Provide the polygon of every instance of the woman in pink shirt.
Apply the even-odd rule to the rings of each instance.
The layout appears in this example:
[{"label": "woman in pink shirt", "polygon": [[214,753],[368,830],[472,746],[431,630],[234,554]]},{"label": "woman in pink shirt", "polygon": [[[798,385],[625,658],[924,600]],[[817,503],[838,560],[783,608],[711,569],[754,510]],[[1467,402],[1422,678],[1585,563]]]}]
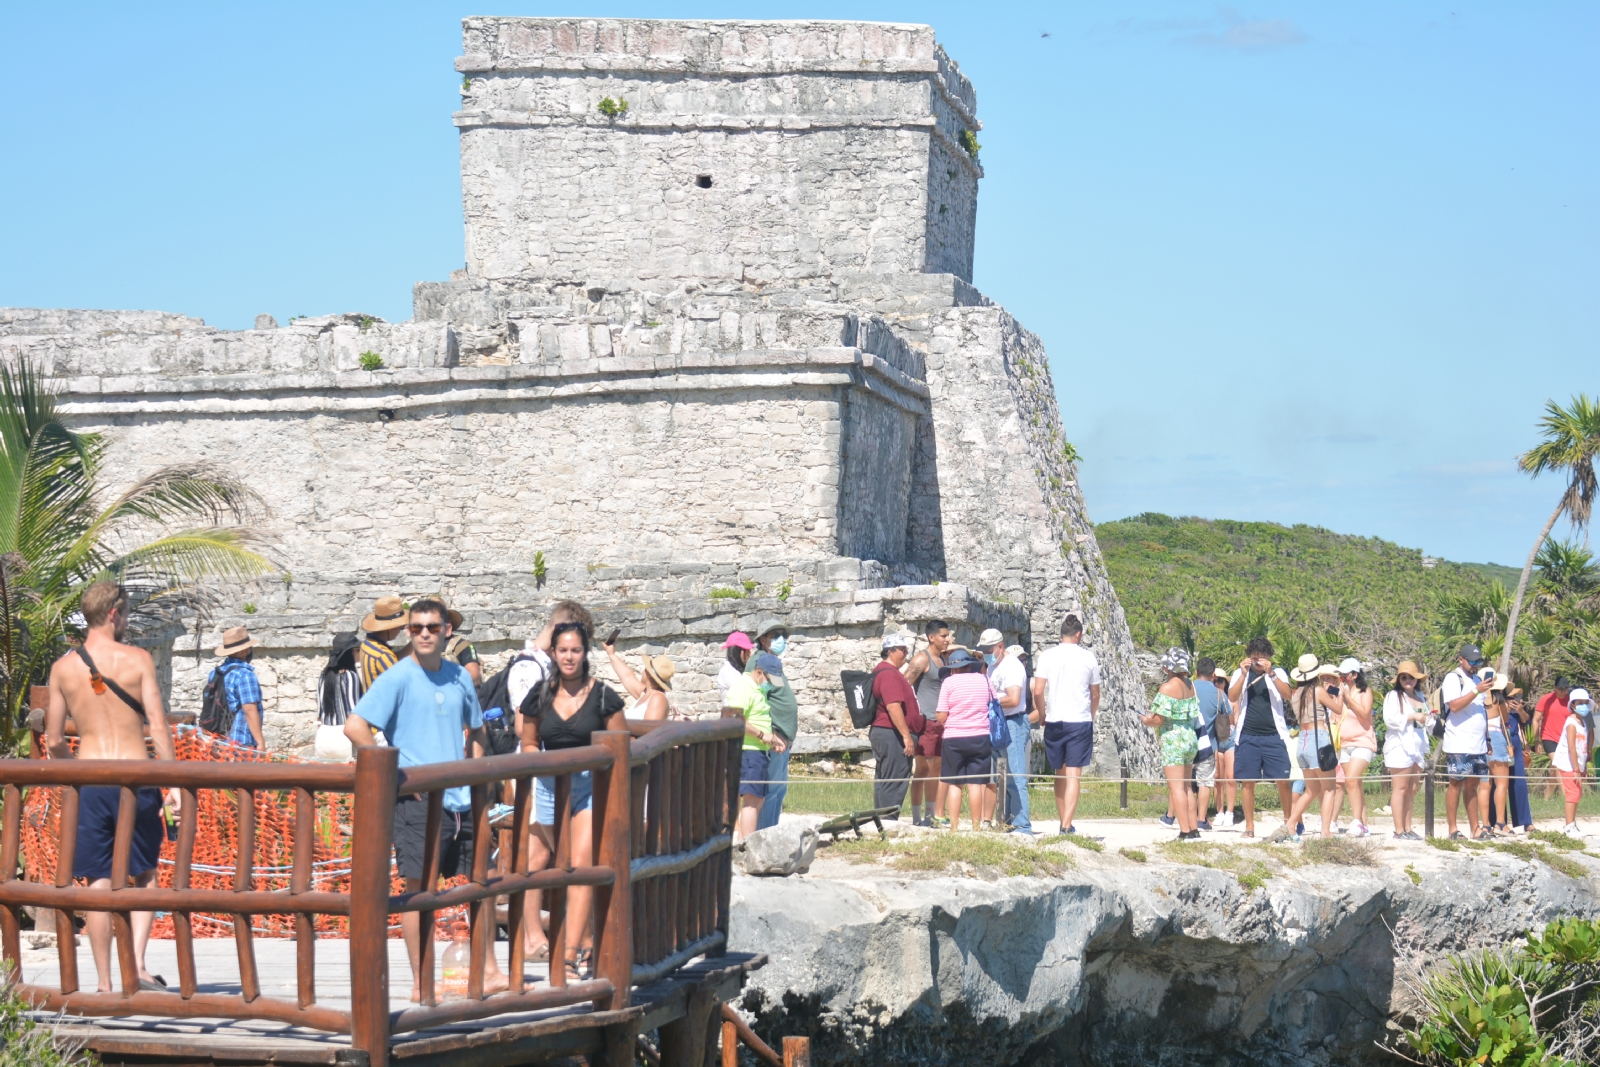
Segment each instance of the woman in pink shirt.
[{"label": "woman in pink shirt", "polygon": [[[984,792],[993,770],[992,752],[988,727],[988,710],[991,693],[989,681],[983,673],[983,663],[964,649],[957,649],[949,655],[946,666],[940,670],[943,678],[937,705],[937,717],[943,728],[942,781],[957,788],[966,787],[971,808],[972,827],[976,832],[983,805]],[[959,829],[959,804],[957,800],[952,817],[952,829]]]},{"label": "woman in pink shirt", "polygon": [[1373,695],[1366,681],[1361,663],[1352,657],[1345,660],[1338,665],[1343,701],[1338,758],[1344,773],[1344,787],[1351,805],[1353,820],[1351,830],[1352,836],[1363,837],[1369,834],[1365,821],[1364,775],[1377,754],[1378,746],[1373,719]]}]

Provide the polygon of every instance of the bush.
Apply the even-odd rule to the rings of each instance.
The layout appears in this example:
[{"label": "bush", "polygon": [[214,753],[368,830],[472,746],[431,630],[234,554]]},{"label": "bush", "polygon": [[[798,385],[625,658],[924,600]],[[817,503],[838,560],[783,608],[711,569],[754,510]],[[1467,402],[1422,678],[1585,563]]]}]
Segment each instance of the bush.
[{"label": "bush", "polygon": [[0,1067],[59,1067],[93,1064],[97,1061],[92,1053],[83,1052],[81,1042],[65,1041],[58,1047],[55,1027],[36,1021],[27,1014],[30,1007],[17,992],[9,964],[0,963]]},{"label": "bush", "polygon": [[1600,921],[1565,918],[1548,924],[1540,935],[1531,935],[1523,946],[1458,955],[1430,975],[1407,983],[1421,1004],[1419,1026],[1404,1033],[1405,1059],[1432,1065],[1494,1064],[1503,1067],[1594,1064],[1600,1061]]}]

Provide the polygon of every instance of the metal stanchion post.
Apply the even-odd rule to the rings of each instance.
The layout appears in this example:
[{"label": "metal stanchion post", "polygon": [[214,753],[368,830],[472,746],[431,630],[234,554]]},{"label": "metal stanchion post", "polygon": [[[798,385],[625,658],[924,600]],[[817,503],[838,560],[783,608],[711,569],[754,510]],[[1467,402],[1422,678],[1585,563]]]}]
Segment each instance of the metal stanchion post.
[{"label": "metal stanchion post", "polygon": [[1128,792],[1129,770],[1124,762],[1121,766],[1120,797],[1120,806],[1122,810],[1127,810],[1129,806]]},{"label": "metal stanchion post", "polygon": [[1433,771],[1430,767],[1424,774],[1425,804],[1425,837],[1430,838],[1434,837],[1435,806],[1434,789],[1434,776]]}]

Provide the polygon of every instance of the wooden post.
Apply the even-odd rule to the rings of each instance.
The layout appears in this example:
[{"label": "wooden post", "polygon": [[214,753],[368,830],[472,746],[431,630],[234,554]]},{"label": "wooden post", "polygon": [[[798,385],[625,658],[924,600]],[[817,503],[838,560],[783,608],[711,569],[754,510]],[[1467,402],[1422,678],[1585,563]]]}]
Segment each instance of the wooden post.
[{"label": "wooden post", "polygon": [[[314,794],[310,789],[298,788],[294,790],[295,813],[291,885],[291,894],[306,893],[311,888],[315,834],[315,817]],[[297,974],[297,1002],[302,1007],[310,1007],[315,1001],[314,963],[316,934],[313,916],[300,912],[295,917],[296,964]]]},{"label": "wooden post", "polygon": [[[22,797],[21,790],[15,785],[7,784],[3,786],[4,810],[3,829],[0,829],[0,884],[14,879],[20,845]],[[0,906],[0,953],[14,967],[17,981],[21,982],[20,937],[20,925],[16,910],[10,907]]]},{"label": "wooden post", "polygon": [[809,1038],[801,1036],[785,1036],[783,1040],[783,1046],[782,1050],[784,1067],[811,1067],[811,1060]]},{"label": "wooden post", "polygon": [[[199,790],[185,787],[181,791],[181,810],[179,818],[179,831],[172,884],[174,889],[185,890],[190,888],[194,844],[197,828]],[[191,999],[197,992],[197,978],[194,956],[191,914],[186,911],[175,911],[172,916],[180,982],[180,993],[184,999]],[[306,872],[309,886],[310,859],[308,852]],[[307,1006],[310,1002],[306,1001],[301,1006]],[[58,943],[62,940],[58,933]]]},{"label": "wooden post", "polygon": [[1424,774],[1425,806],[1425,836],[1430,839],[1434,837],[1435,810],[1434,781],[1433,769],[1429,768]]},{"label": "wooden post", "polygon": [[[255,792],[250,789],[239,789],[237,793],[238,817],[238,838],[235,875],[233,885],[234,892],[243,892],[253,889],[253,864],[255,856]],[[259,998],[260,990],[252,939],[251,915],[236,912],[233,916],[242,996],[247,1003]]]},{"label": "wooden post", "polygon": [[1129,778],[1129,770],[1125,762],[1120,767],[1120,806],[1122,810],[1127,810],[1129,806],[1128,788]]},{"label": "wooden post", "polygon": [[737,1030],[734,1023],[730,1021],[724,1021],[722,1025],[721,1046],[721,1067],[739,1067]]},{"label": "wooden post", "polygon": [[[73,882],[80,796],[78,787],[64,785],[61,789],[61,804],[55,885],[59,888],[70,886]],[[79,988],[76,930],[74,912],[62,908],[56,912],[57,949],[60,977],[59,988],[63,994],[77,992]]]},{"label": "wooden post", "polygon": [[616,880],[609,886],[594,889],[595,975],[611,981],[615,989],[609,998],[596,1004],[597,1010],[620,1010],[631,1006],[631,978],[634,955],[632,942],[631,843],[632,808],[630,800],[632,774],[629,759],[630,734],[626,731],[597,731],[591,735],[591,743],[607,749],[614,760],[608,769],[594,772],[594,828],[599,837],[595,865],[612,869]]},{"label": "wooden post", "polygon": [[352,857],[350,943],[352,1047],[367,1053],[370,1067],[387,1067],[389,1052],[389,1004],[388,925],[392,836],[398,781],[398,750],[391,747],[368,746],[357,749],[355,780]]}]

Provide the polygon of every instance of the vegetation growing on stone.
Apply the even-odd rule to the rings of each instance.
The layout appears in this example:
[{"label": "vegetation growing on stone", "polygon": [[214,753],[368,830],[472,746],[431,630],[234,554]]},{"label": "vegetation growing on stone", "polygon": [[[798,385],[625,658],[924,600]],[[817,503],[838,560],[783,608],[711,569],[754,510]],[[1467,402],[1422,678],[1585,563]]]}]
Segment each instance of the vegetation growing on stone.
[{"label": "vegetation growing on stone", "polygon": [[629,102],[624,98],[614,99],[610,97],[604,97],[597,106],[599,111],[610,119],[615,119],[626,114],[629,108]]},{"label": "vegetation growing on stone", "polygon": [[0,961],[0,1067],[67,1067],[71,1065],[93,1065],[99,1063],[93,1053],[83,1051],[81,1043],[69,1042],[58,1046],[54,1027],[36,1021],[27,1015],[30,1007],[17,992],[11,965]]},{"label": "vegetation growing on stone", "polygon": [[359,359],[361,369],[368,371],[375,371],[384,367],[384,361],[381,355],[374,351],[369,350],[361,353]]},{"label": "vegetation growing on stone", "polygon": [[976,135],[971,129],[961,129],[957,136],[957,141],[970,157],[976,160],[981,149],[981,145],[977,139]]},{"label": "vegetation growing on stone", "polygon": [[999,876],[1011,877],[1042,876],[1058,877],[1073,866],[1071,858],[1058,850],[1029,845],[1016,845],[998,835],[945,833],[915,837],[842,839],[824,846],[824,854],[848,859],[857,863],[881,863],[897,870],[962,874],[970,877]]}]

